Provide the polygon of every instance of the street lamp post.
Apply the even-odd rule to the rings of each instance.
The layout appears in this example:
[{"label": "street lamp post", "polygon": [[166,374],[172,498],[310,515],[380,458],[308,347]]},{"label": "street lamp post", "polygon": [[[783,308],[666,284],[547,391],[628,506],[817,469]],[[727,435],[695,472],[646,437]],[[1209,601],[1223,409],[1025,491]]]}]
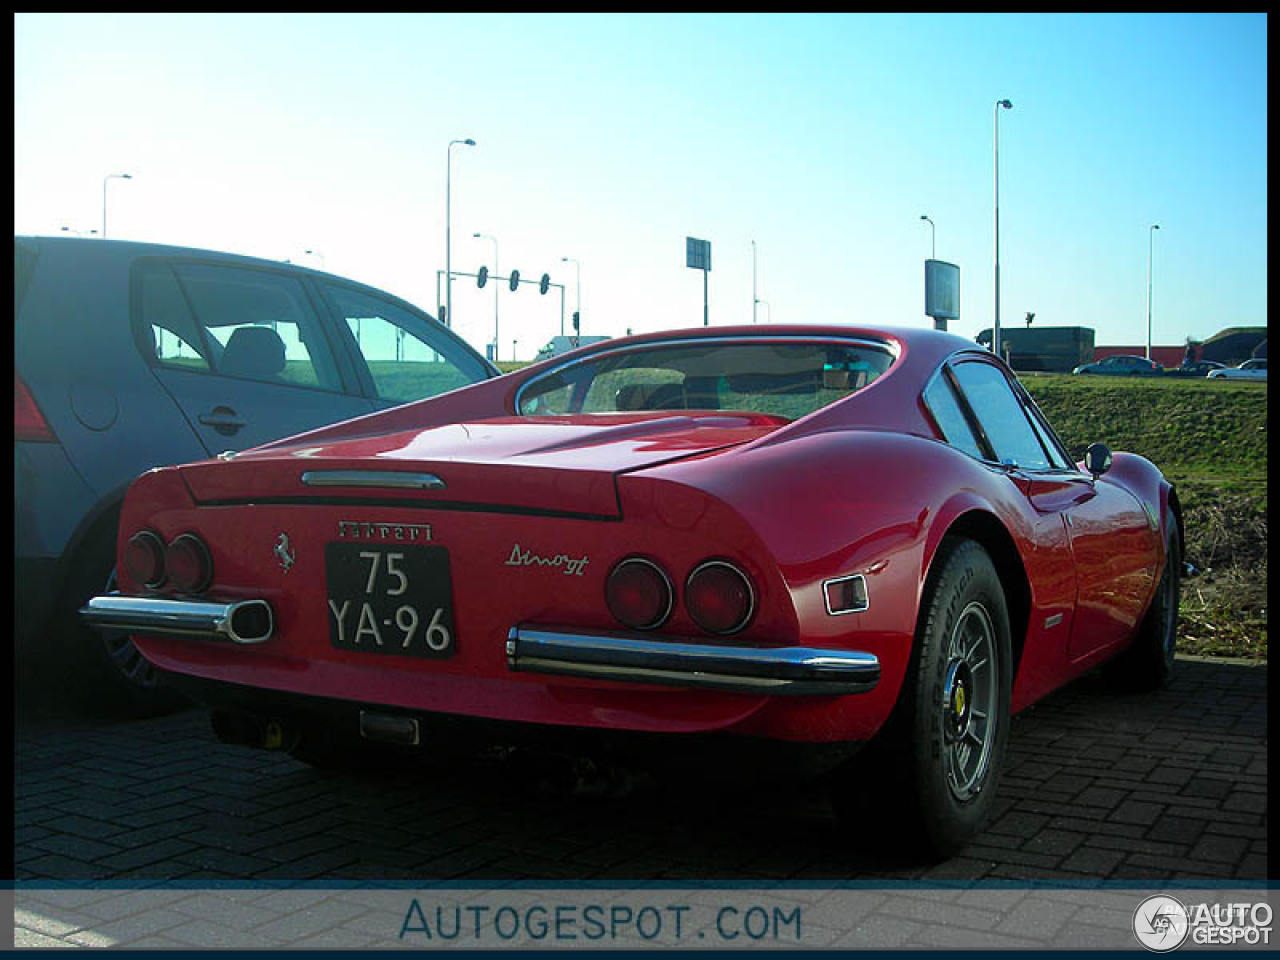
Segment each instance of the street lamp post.
[{"label": "street lamp post", "polygon": [[1152,264],[1154,231],[1160,229],[1159,224],[1154,224],[1149,227],[1148,287],[1147,296],[1147,326],[1146,359],[1150,360],[1152,351]]},{"label": "street lamp post", "polygon": [[103,178],[103,203],[102,226],[101,234],[103,238],[107,238],[107,184],[110,179],[132,179],[131,175],[127,173],[120,174],[110,174]]},{"label": "street lamp post", "polygon": [[757,304],[760,302],[757,295],[757,268],[756,243],[753,238],[751,241],[752,253],[752,321],[754,325],[757,321]]},{"label": "street lamp post", "polygon": [[491,239],[494,249],[494,262],[493,266],[494,286],[494,329],[493,352],[495,363],[498,357],[499,345],[499,286],[496,280],[499,274],[499,261],[498,240],[492,235],[484,234],[477,232],[473,234],[473,238]]},{"label": "street lamp post", "polygon": [[998,160],[998,129],[999,108],[1012,109],[1012,102],[1007,99],[996,101],[994,109],[995,123],[994,152],[994,212],[995,234],[994,253],[995,297],[992,348],[995,355],[1000,356],[1000,279],[999,254]]},{"label": "street lamp post", "polygon": [[457,145],[475,146],[476,142],[472,138],[461,140],[451,140],[447,148],[446,171],[446,274],[445,278],[446,298],[446,311],[445,322],[446,326],[452,327],[453,317],[451,295],[452,283],[451,260],[451,164],[452,146]]},{"label": "street lamp post", "polygon": [[[578,322],[575,326],[575,334],[580,334],[581,312],[581,282],[580,263],[576,258],[562,257],[560,262],[572,262],[575,266],[575,283],[576,297],[575,318]],[[564,334],[563,327],[560,335]]]},{"label": "street lamp post", "polygon": [[920,220],[928,222],[931,228],[931,259],[936,259],[936,226],[929,216],[925,215],[921,215]]}]

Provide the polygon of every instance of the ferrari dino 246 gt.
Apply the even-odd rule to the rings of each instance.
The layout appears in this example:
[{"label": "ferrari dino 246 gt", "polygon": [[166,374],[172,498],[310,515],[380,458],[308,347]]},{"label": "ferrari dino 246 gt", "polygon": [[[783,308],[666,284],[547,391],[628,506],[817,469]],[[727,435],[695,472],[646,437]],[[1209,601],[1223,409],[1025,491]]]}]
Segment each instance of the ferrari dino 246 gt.
[{"label": "ferrari dino 246 gt", "polygon": [[922,843],[936,855],[955,852],[989,817],[1013,713],[1101,662],[1130,687],[1157,687],[1173,665],[1182,537],[1181,509],[1172,486],[1147,459],[1093,445],[1078,465],[1013,374],[991,353],[946,332],[815,326],[703,328],[607,341],[503,377],[214,460],[150,471],[134,482],[121,514],[118,592],[93,598],[82,612],[96,626],[127,630],[153,666],[212,706],[224,726],[237,719],[304,759],[369,739],[416,744],[425,725],[462,716],[525,725],[641,732],[672,738],[710,732],[796,744],[867,746],[852,775],[834,777],[837,810],[852,814],[874,800],[913,820]]}]

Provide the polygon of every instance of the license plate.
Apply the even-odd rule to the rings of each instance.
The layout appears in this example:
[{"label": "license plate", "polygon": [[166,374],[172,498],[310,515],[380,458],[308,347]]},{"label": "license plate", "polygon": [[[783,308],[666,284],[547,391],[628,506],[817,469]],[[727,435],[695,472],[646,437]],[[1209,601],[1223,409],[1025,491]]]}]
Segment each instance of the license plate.
[{"label": "license plate", "polygon": [[393,655],[432,658],[450,658],[456,651],[448,548],[437,546],[401,546],[383,549],[366,544],[329,543],[325,547],[327,597],[331,645],[339,649]]}]

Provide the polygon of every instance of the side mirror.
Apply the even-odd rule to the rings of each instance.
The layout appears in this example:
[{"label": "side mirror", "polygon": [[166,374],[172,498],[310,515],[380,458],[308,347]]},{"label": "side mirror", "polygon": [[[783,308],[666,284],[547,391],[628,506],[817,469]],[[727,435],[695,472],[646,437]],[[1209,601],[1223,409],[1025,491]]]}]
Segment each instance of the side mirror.
[{"label": "side mirror", "polygon": [[1084,461],[1087,471],[1096,479],[1109,470],[1112,464],[1112,453],[1106,445],[1101,443],[1093,443],[1086,449]]}]

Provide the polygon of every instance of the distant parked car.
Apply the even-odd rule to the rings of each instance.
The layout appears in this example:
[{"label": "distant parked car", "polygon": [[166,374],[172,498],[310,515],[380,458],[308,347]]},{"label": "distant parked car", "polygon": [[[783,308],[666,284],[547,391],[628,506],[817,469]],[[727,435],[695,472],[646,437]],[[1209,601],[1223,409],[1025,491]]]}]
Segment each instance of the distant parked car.
[{"label": "distant parked car", "polygon": [[535,359],[539,361],[558,356],[572,350],[608,340],[608,336],[574,336],[563,335],[553,337],[548,343],[537,352]]},{"label": "distant parked car", "polygon": [[1265,381],[1267,377],[1267,362],[1265,358],[1256,358],[1247,361],[1237,367],[1227,367],[1209,372],[1208,377],[1216,379],[1236,379]]},{"label": "distant parked car", "polygon": [[1086,374],[1124,376],[1158,375],[1164,372],[1164,368],[1159,364],[1140,356],[1126,355],[1112,355],[1095,362],[1081,365],[1072,370],[1073,374]]},{"label": "distant parked car", "polygon": [[1194,378],[1207,376],[1214,370],[1223,369],[1226,365],[1213,361],[1199,361],[1190,363],[1185,363],[1176,368],[1166,368],[1165,375],[1170,376]]},{"label": "distant parked car", "polygon": [[455,334],[407,303],[376,289],[299,266],[189,248],[83,238],[15,237],[15,598],[18,647],[53,643],[79,698],[108,712],[137,715],[161,712],[183,701],[157,683],[155,672],[124,635],[95,635],[83,627],[75,611],[113,578],[118,516],[126,488],[135,477],[153,467],[204,459],[485,380],[498,372]]}]

